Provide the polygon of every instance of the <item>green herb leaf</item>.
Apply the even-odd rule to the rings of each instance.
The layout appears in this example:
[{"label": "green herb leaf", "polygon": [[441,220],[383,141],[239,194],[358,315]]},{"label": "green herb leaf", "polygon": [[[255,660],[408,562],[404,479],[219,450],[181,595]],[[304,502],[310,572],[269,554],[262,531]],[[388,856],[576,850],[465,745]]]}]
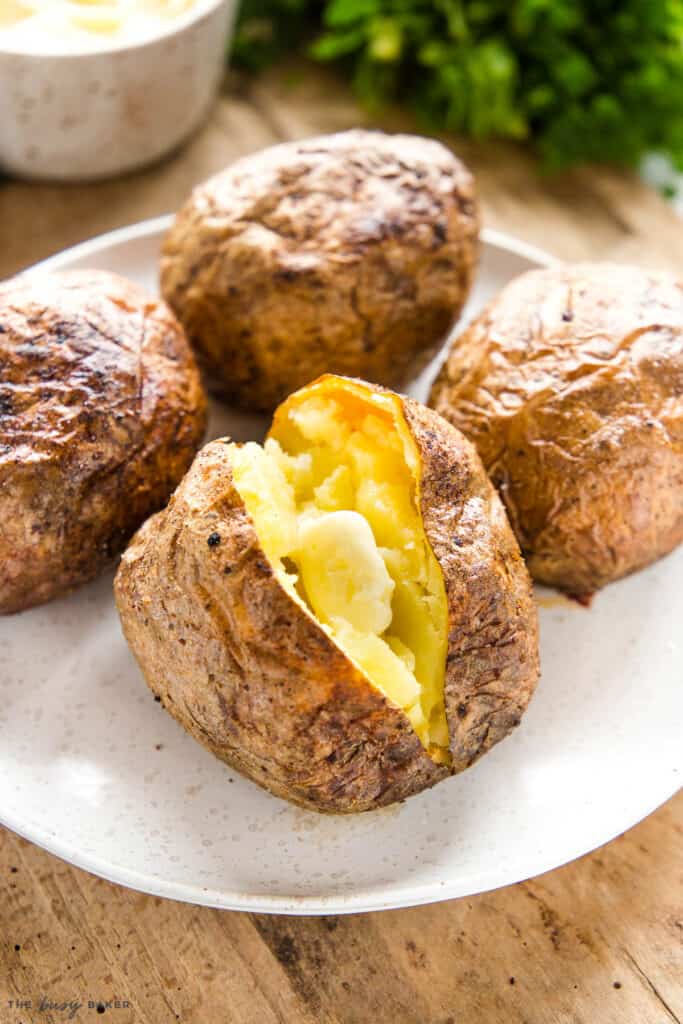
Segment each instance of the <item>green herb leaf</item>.
[{"label": "green herb leaf", "polygon": [[361,101],[376,110],[388,102],[409,105],[433,129],[451,129],[478,137],[527,138],[535,145],[547,168],[554,168],[589,160],[636,165],[646,151],[657,150],[683,168],[683,0],[243,0],[232,56],[236,64],[256,70],[296,50],[310,53],[319,60],[340,62]]}]

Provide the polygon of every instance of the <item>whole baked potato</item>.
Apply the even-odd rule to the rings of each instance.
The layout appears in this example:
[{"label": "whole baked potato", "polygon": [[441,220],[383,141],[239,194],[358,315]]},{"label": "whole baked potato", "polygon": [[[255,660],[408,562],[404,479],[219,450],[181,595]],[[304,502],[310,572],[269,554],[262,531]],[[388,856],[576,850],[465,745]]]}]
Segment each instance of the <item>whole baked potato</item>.
[{"label": "whole baked potato", "polygon": [[218,440],[203,448],[166,509],[146,522],[125,552],[114,585],[124,632],[150,687],[176,719],[208,749],[277,795],[318,811],[344,812],[368,810],[407,797],[468,766],[518,724],[535,687],[538,671],[537,624],[528,575],[502,507],[470,442],[437,415],[413,401],[357,380],[326,376],[291,396],[277,411],[265,446]]},{"label": "whole baked potato", "polygon": [[249,410],[271,411],[286,395],[326,371],[360,376],[394,387],[406,381],[424,365],[455,322],[470,290],[477,256],[478,216],[473,178],[461,162],[439,142],[418,137],[357,130],[279,145],[241,159],[196,189],[178,214],[162,249],[161,290],[183,324],[204,369],[208,386],[227,400]]},{"label": "whole baked potato", "polygon": [[206,402],[193,356],[179,324],[166,306],[119,276],[101,271],[72,271],[39,277],[19,277],[0,284],[0,613],[10,613],[44,602],[96,576],[149,514],[161,507],[189,465],[204,435]]},{"label": "whole baked potato", "polygon": [[533,577],[577,595],[588,594],[666,554],[683,540],[683,284],[669,273],[597,262],[532,271],[512,281],[473,324],[456,340],[431,393],[430,404],[474,442],[489,474],[499,490]]}]

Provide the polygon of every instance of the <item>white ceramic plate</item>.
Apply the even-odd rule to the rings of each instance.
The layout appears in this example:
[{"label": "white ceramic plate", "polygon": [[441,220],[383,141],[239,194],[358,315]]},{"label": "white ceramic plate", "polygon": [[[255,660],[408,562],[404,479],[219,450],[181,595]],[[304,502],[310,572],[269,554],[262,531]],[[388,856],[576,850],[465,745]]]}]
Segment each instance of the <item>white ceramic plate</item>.
[{"label": "white ceramic plate", "polygon": [[[0,821],[75,865],[138,890],[216,907],[290,913],[337,913],[404,906],[466,895],[521,880],[584,854],[631,826],[672,795],[680,785],[682,764],[683,600],[683,549],[647,570],[604,591],[589,610],[539,590],[543,673],[536,695],[519,729],[470,770],[397,807],[353,817],[324,817],[296,809],[260,790],[205,752],[154,702],[121,636],[107,576],[68,598],[0,622]],[[157,252],[168,220],[160,219],[104,236],[50,259],[40,269],[95,266],[117,271],[155,289]],[[467,312],[470,316],[512,276],[548,258],[512,239],[486,231],[477,287]],[[211,432],[258,438],[264,424],[221,410],[214,415]],[[423,398],[434,367],[411,390]]]}]

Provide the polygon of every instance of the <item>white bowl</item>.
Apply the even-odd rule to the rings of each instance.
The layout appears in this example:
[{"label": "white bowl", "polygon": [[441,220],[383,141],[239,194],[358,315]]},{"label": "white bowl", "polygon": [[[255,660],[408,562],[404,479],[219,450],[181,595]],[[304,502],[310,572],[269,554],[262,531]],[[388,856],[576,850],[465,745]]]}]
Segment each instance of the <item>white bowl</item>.
[{"label": "white bowl", "polygon": [[67,181],[82,181],[112,176],[151,163],[177,146],[199,125],[217,91],[225,62],[226,52],[237,0],[199,0],[187,15],[169,23],[156,37],[137,43],[118,41],[101,48],[60,53],[13,51],[0,45],[0,167],[9,173],[35,179]]}]

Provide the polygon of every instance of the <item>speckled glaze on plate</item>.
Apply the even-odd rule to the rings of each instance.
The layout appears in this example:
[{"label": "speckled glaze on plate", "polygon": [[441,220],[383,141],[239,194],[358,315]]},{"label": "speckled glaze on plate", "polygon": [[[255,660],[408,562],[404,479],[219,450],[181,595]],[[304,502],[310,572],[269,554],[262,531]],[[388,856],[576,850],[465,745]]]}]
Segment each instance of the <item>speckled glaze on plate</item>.
[{"label": "speckled glaze on plate", "polygon": [[[149,893],[224,908],[284,913],[339,913],[414,905],[478,892],[524,879],[587,852],[639,821],[679,789],[682,771],[683,667],[683,548],[672,556],[601,593],[588,610],[539,588],[543,674],[537,692],[519,729],[467,772],[399,806],[354,817],[322,817],[279,801],[221,764],[186,735],[153,700],[121,636],[111,594],[111,574],[64,600],[0,621],[0,821],[64,859],[111,880]],[[40,269],[96,266],[122,273],[154,289],[158,248],[168,220],[160,219],[107,235],[51,259]],[[548,258],[512,239],[485,231],[479,281],[465,315],[470,318],[512,276]],[[210,433],[259,438],[265,422],[215,407]],[[415,397],[424,398],[439,359],[410,388]]]}]

